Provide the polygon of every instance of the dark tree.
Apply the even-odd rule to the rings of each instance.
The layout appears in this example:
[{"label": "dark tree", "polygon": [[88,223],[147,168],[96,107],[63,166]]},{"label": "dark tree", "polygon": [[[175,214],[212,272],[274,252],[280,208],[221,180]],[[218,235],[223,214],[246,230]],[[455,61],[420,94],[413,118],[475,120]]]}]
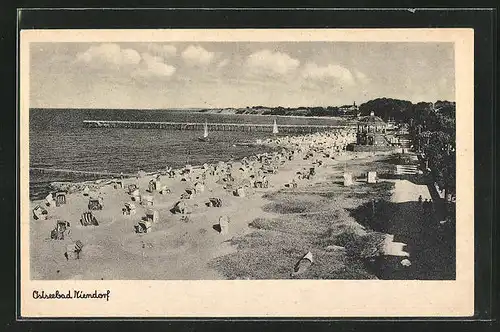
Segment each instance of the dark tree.
[{"label": "dark tree", "polygon": [[386,121],[390,119],[393,119],[398,122],[409,122],[410,116],[412,112],[413,108],[413,104],[409,101],[387,98],[378,98],[359,105],[359,109],[362,115],[369,115],[373,111],[375,115],[380,117]]}]

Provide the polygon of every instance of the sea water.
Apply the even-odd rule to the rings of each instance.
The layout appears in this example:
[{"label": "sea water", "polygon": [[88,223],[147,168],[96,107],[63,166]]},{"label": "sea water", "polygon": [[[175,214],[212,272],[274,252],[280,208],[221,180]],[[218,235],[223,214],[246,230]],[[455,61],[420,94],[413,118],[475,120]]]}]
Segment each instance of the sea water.
[{"label": "sea water", "polygon": [[[96,109],[91,110],[75,109],[30,109],[30,144],[29,148],[30,168],[71,169],[69,170],[134,174],[141,169],[147,172],[161,170],[169,166],[176,168],[187,164],[196,165],[241,158],[271,150],[262,146],[248,146],[234,145],[273,137],[272,133],[227,131],[211,131],[209,134],[210,142],[200,142],[197,138],[203,136],[203,131],[188,131],[157,129],[93,128],[83,128],[83,120],[110,120],[133,121],[233,123],[273,124],[275,117],[265,116],[214,114],[182,110],[118,110]],[[44,197],[50,189],[49,184],[55,181],[80,181],[96,179],[100,176],[73,173],[30,171],[30,199],[38,199]],[[335,125],[337,120],[326,118],[279,117],[277,124],[322,124]]]}]

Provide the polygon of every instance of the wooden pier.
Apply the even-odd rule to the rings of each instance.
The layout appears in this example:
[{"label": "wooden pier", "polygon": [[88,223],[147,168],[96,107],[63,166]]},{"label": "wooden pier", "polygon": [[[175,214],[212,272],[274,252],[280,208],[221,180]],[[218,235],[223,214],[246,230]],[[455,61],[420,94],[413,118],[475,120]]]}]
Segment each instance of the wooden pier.
[{"label": "wooden pier", "polygon": [[[152,122],[130,121],[87,120],[83,120],[84,127],[89,128],[118,128],[141,129],[156,129],[179,130],[188,130],[203,131],[204,127],[204,123],[192,123],[170,122]],[[209,131],[232,131],[255,132],[273,132],[273,124],[251,124],[229,123],[209,123],[207,124]],[[278,125],[278,130],[282,133],[310,133],[335,130],[352,127],[349,125]]]}]

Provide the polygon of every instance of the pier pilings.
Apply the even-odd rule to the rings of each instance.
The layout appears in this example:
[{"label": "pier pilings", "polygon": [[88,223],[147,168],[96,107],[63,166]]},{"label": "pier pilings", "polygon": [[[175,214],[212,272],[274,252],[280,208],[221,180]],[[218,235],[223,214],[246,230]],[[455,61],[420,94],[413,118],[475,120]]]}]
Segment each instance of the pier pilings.
[{"label": "pier pilings", "polygon": [[[89,120],[83,120],[84,127],[89,128],[117,128],[140,129],[154,129],[177,130],[186,130],[203,131],[204,127],[204,123],[192,123],[170,122],[154,122],[132,121]],[[273,128],[273,124],[223,123],[208,123],[207,126],[209,131],[232,131],[255,132],[272,132]],[[342,125],[279,125],[279,131],[283,133],[311,133],[346,128],[352,126]]]}]

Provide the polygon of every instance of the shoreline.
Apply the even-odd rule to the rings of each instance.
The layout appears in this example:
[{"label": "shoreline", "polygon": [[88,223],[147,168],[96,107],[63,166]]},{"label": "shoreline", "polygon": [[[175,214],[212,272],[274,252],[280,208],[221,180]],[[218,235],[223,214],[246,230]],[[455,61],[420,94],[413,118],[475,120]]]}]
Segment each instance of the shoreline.
[{"label": "shoreline", "polygon": [[[243,185],[242,179],[237,179],[234,185],[225,185],[213,176],[205,182],[206,191],[198,197],[186,201],[195,209],[187,216],[195,221],[184,224],[179,215],[174,215],[168,212],[186,187],[191,187],[195,182],[183,182],[178,178],[161,180],[171,189],[171,194],[158,196],[154,193],[156,204],[152,208],[160,211],[160,216],[164,220],[152,234],[133,234],[133,225],[148,208],[137,204],[137,214],[133,217],[121,216],[119,211],[125,202],[130,202],[130,196],[122,189],[114,189],[112,185],[106,185],[111,179],[102,182],[100,187],[94,190],[104,197],[105,210],[93,213],[99,218],[101,224],[94,229],[78,226],[78,217],[87,209],[85,205],[88,200],[80,190],[67,195],[67,204],[57,207],[45,207],[49,213],[49,219],[40,221],[31,219],[30,235],[32,266],[32,275],[37,279],[70,279],[74,278],[95,279],[96,267],[83,269],[77,263],[93,265],[94,255],[99,260],[104,259],[106,263],[115,266],[110,275],[103,274],[102,278],[109,279],[136,278],[116,263],[125,260],[131,264],[137,264],[135,260],[130,261],[129,255],[146,257],[153,264],[157,257],[175,257],[179,255],[190,255],[189,273],[182,273],[180,268],[167,273],[158,271],[163,277],[149,276],[154,279],[190,278],[199,279],[207,278],[224,279],[212,269],[200,267],[199,260],[204,260],[203,266],[214,258],[236,250],[232,245],[223,244],[233,236],[244,235],[251,231],[247,225],[257,216],[266,212],[259,212],[266,202],[262,197],[266,192],[281,189],[288,176],[278,170],[278,174],[269,174],[269,179],[276,178],[278,182],[271,185],[269,189],[259,189],[247,187],[247,197],[238,197],[232,194],[236,186]],[[64,244],[57,241],[46,240],[56,219],[67,220],[72,223],[72,239],[78,239],[85,243],[88,251],[86,260],[66,263],[63,258]],[[232,227],[231,237],[222,236],[211,227],[221,214],[229,216],[233,221],[238,220]],[[272,147],[274,152],[256,155],[266,158],[279,155],[279,150],[289,149],[294,146],[284,146],[283,137],[265,140],[263,144]],[[129,184],[136,184],[144,191],[153,172],[149,172],[149,176],[138,178],[128,178],[123,180],[124,189]],[[225,202],[223,208],[210,208],[202,207],[208,197],[221,197]],[[141,238],[150,238],[151,249],[148,256],[140,247]],[[104,238],[113,237],[117,238],[118,242],[98,241],[94,243],[93,237],[100,233],[107,234]],[[316,134],[286,138],[293,140],[304,140]],[[100,250],[114,246],[112,257]],[[200,251],[190,252],[201,246],[205,248],[206,253],[200,256]],[[31,202],[32,208],[45,201],[43,199]],[[295,145],[295,149],[305,151],[309,148]],[[50,259],[51,263],[47,267],[46,256],[55,258]],[[290,176],[296,172],[292,170],[287,171]],[[149,268],[157,270],[156,263]],[[242,165],[240,161],[233,168]],[[243,202],[246,209],[240,209]],[[171,240],[165,243],[165,236]],[[188,235],[185,229],[191,229]],[[66,273],[58,273],[67,269]]]},{"label": "shoreline", "polygon": [[[58,191],[58,189],[53,186],[53,184],[57,185],[70,187],[75,186],[81,186],[97,184],[101,184],[105,185],[116,180],[120,180],[120,177],[99,177],[95,180],[79,181],[49,181],[47,186],[51,188],[50,192]],[[149,171],[139,170],[138,169],[137,174],[142,171],[145,173],[145,176],[152,176],[156,174],[160,174],[166,170]],[[280,148],[276,146],[274,148],[271,143],[257,143],[255,142],[251,145],[260,145],[265,146],[274,150]],[[245,156],[240,159],[232,159],[225,161],[221,160],[217,162],[222,162],[220,161],[227,163],[233,161],[239,161],[242,159],[254,157],[256,155],[248,155],[250,156]],[[129,175],[123,177],[123,180],[129,180],[133,179],[137,177],[137,175]],[[42,202],[45,200],[43,198],[37,199],[33,199],[32,200],[30,196],[30,202]],[[199,165],[191,165],[192,169],[201,169],[203,166],[203,164]],[[183,167],[172,168],[172,171],[177,172],[181,171],[185,166]],[[213,166],[217,164],[217,163],[204,163],[209,166]],[[109,174],[115,174],[117,173],[111,172]],[[267,140],[273,140],[272,138]],[[83,174],[87,172],[82,172]]]},{"label": "shoreline", "polygon": [[[232,279],[290,278],[280,273],[301,255],[296,246],[313,251],[319,262],[309,275],[304,273],[303,278],[341,278],[347,275],[358,279],[377,278],[357,260],[353,261],[345,251],[353,250],[349,241],[340,246],[337,238],[322,232],[330,228],[342,232],[352,229],[354,238],[371,245],[383,238],[391,245],[391,238],[367,228],[350,210],[355,209],[368,199],[364,195],[370,195],[370,187],[355,179],[355,187],[339,187],[339,182],[348,162],[350,170],[356,169],[362,174],[379,164],[390,153],[338,152],[350,141],[337,137],[332,133],[319,133],[297,136],[285,136],[265,140],[262,144],[273,148],[272,152],[259,154],[231,161],[191,166],[192,178],[183,181],[180,174],[186,167],[176,168],[174,177],[160,175],[162,185],[166,185],[171,191],[168,195],[144,192],[150,179],[163,171],[142,173],[142,177],[123,178],[123,189],[113,187],[113,179],[100,179],[96,191],[104,200],[104,210],[93,212],[100,222],[99,226],[86,227],[78,225],[78,218],[86,209],[87,198],[79,190],[68,195],[68,204],[55,208],[48,208],[50,217],[47,221],[31,221],[30,234],[32,265],[32,275],[37,279]],[[148,207],[137,203],[137,213],[133,216],[123,216],[119,212],[124,203],[130,202],[130,195],[125,192],[128,184],[136,184],[145,195],[154,197],[155,205]],[[67,220],[72,222],[72,238],[62,242],[45,240],[56,219]],[[138,234],[133,232],[133,226],[147,210],[151,208],[159,212],[161,222],[154,224],[152,233]],[[82,260],[65,261],[63,257],[64,244],[77,239],[85,244]],[[255,175],[267,170],[268,164],[276,168],[276,172],[265,174],[269,181],[269,188],[256,188],[248,184],[249,170],[255,167]],[[273,272],[274,267],[262,266],[255,272],[246,269],[253,264],[271,263],[267,251],[261,256],[259,250],[277,250],[274,265],[286,264]],[[191,213],[185,215],[168,212],[177,201],[183,201],[190,207]],[[204,190],[187,199],[178,198],[190,188],[196,188],[195,182],[202,182]],[[322,270],[330,259],[338,260],[339,273],[327,274]],[[230,219],[229,234],[220,234],[218,219],[225,215]],[[224,202],[220,208],[204,206],[210,197],[219,197]],[[312,166],[317,172],[312,178],[297,179]],[[229,171],[235,178],[226,182],[226,172],[212,174],[212,168]],[[293,227],[275,239],[272,235],[281,230],[274,227]],[[285,256],[279,250],[288,246],[294,254]],[[291,234],[303,234],[298,238],[282,243]],[[248,251],[244,245],[255,243],[256,247]],[[238,188],[244,188],[245,196],[237,195]],[[281,212],[283,208],[291,209],[292,214]],[[44,200],[31,202],[33,207]],[[297,188],[288,186],[293,182],[297,183]],[[92,184],[97,181],[87,181],[82,184]],[[202,181],[201,174],[209,174]],[[324,244],[318,247],[318,241]]]}]

